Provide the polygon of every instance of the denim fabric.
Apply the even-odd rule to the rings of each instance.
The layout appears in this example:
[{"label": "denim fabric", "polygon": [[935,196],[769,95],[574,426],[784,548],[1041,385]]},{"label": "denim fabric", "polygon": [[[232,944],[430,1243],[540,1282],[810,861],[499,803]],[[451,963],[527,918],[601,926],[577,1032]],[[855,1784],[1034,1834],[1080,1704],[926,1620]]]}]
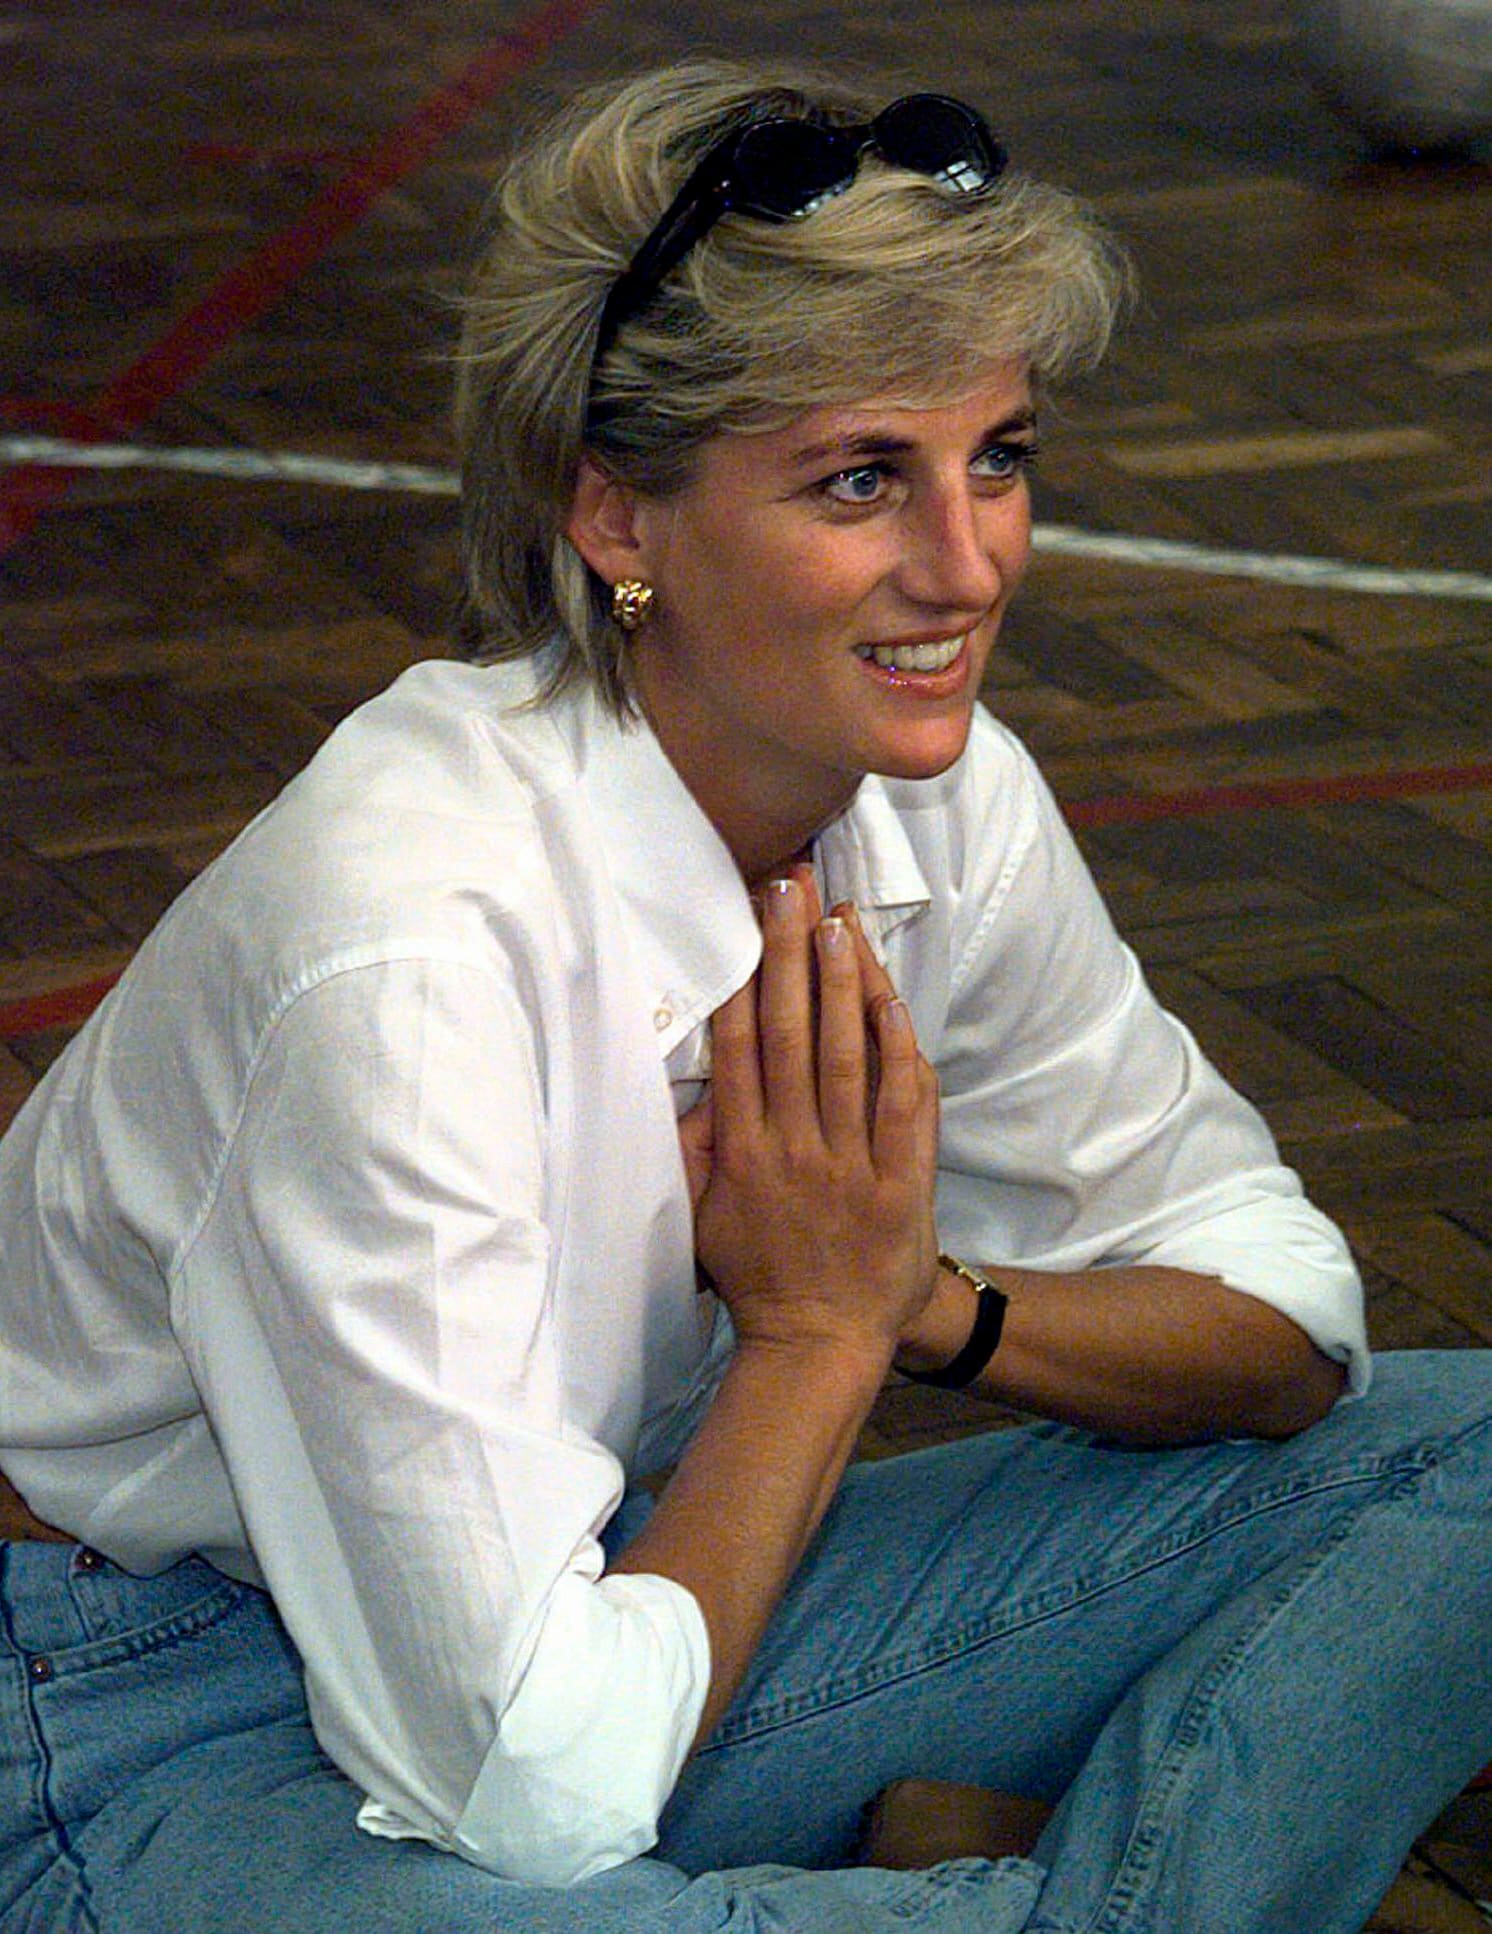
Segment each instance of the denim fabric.
[{"label": "denim fabric", "polygon": [[[658,1854],[566,1893],[515,1887],[421,1844],[372,1841],[353,1826],[358,1797],[318,1750],[306,1718],[296,1657],[266,1598],[195,1562],[140,1580],[69,1546],[0,1546],[0,1934],[437,1934],[1132,1934],[1356,1934],[1418,1831],[1492,1753],[1492,1353],[1384,1358],[1373,1393],[1290,1443],[1130,1451],[1051,1426],[1002,1433],[851,1470],[730,1714],[687,1769],[665,1817]],[[963,1861],[909,1876],[847,1868],[862,1807],[887,1781],[915,1773],[1062,1799],[1033,1863]],[[648,1506],[634,1499],[616,1532],[630,1536]]]}]

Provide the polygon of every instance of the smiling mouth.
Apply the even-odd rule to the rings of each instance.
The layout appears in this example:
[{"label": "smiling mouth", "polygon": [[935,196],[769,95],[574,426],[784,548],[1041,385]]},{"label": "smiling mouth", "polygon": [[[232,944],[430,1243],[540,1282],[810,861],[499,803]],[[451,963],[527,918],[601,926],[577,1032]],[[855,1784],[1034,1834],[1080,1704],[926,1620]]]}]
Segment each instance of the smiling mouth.
[{"label": "smiling mouth", "polygon": [[885,645],[865,645],[855,647],[856,655],[885,669],[906,673],[932,673],[944,670],[954,663],[966,644],[966,633],[952,638],[933,642],[899,646]]}]

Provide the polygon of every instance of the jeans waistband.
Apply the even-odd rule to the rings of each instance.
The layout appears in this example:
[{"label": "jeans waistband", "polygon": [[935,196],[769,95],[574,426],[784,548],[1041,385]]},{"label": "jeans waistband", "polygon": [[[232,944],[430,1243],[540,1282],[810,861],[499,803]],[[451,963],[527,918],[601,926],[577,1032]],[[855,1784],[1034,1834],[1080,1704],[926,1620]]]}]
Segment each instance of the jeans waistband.
[{"label": "jeans waistband", "polygon": [[208,1601],[251,1594],[252,1588],[234,1582],[201,1559],[189,1558],[154,1576],[136,1577],[83,1546],[37,1542],[0,1543],[0,1653],[45,1654],[59,1664],[69,1652],[123,1639],[162,1622],[200,1612]]}]

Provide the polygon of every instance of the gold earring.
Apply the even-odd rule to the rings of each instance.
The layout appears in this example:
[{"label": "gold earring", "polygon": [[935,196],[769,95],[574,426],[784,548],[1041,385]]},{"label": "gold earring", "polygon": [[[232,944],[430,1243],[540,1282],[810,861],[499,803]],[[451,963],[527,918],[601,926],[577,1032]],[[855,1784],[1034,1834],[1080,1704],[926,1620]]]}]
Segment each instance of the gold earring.
[{"label": "gold earring", "polygon": [[654,589],[642,580],[628,578],[617,582],[613,588],[611,613],[613,620],[625,633],[636,632],[647,620],[654,598]]}]

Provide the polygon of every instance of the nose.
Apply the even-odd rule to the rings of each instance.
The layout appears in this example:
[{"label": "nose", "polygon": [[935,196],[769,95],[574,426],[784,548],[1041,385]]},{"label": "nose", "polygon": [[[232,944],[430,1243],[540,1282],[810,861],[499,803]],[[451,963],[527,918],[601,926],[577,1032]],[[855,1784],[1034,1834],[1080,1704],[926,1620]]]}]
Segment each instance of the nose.
[{"label": "nose", "polygon": [[1000,496],[981,495],[965,477],[927,490],[905,527],[906,542],[898,578],[903,593],[915,603],[972,623],[983,617],[1009,587],[1007,578],[1019,575],[1029,544],[1029,501],[1023,486]]}]

